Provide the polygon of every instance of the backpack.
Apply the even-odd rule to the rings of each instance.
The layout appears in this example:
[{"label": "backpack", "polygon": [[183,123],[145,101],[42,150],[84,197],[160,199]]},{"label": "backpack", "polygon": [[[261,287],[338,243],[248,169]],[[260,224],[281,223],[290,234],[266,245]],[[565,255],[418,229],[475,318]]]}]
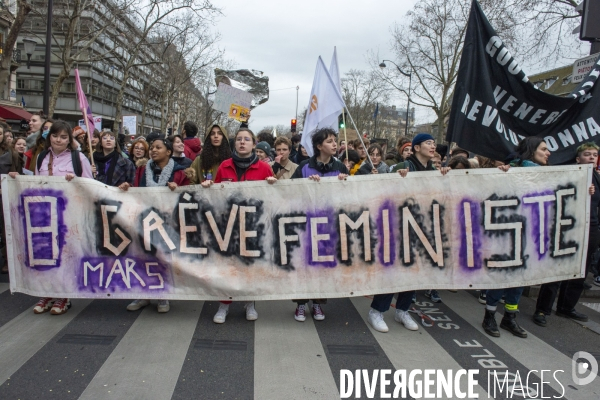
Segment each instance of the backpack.
[{"label": "backpack", "polygon": [[[81,161],[79,155],[80,152],[77,150],[71,150],[72,163],[74,172],[77,177],[82,177],[82,168]],[[45,149],[38,155],[37,162],[37,168],[38,172],[41,167],[43,161],[48,154],[49,150]]]}]

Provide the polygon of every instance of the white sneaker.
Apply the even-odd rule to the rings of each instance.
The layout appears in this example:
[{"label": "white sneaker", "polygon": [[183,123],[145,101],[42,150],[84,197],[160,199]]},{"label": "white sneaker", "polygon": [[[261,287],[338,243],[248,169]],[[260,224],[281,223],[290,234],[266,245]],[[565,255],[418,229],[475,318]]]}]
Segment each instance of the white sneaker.
[{"label": "white sneaker", "polygon": [[299,304],[296,309],[295,314],[295,320],[300,322],[304,322],[306,319],[305,313],[306,309],[306,305],[304,304]]},{"label": "white sneaker", "polygon": [[253,321],[258,319],[258,314],[255,308],[255,306],[254,302],[249,302],[245,304],[246,312],[246,319],[249,321]]},{"label": "white sneaker", "polygon": [[312,308],[312,312],[314,320],[321,321],[325,319],[325,316],[321,307],[320,304],[313,304]]},{"label": "white sneaker", "polygon": [[395,316],[395,320],[400,323],[401,323],[408,329],[414,331],[418,330],[418,324],[413,320],[408,311],[396,310]]},{"label": "white sneaker", "polygon": [[130,311],[136,311],[140,309],[149,305],[151,301],[144,299],[137,299],[132,302],[127,306],[127,310]]},{"label": "white sneaker", "polygon": [[157,309],[159,313],[165,313],[169,311],[170,309],[169,301],[167,300],[159,300]]},{"label": "white sneaker", "polygon": [[373,328],[377,331],[381,332],[385,332],[384,333],[389,331],[389,329],[387,325],[384,320],[383,315],[382,313],[376,310],[371,308],[368,315],[368,321]]},{"label": "white sneaker", "polygon": [[217,312],[213,318],[213,322],[218,324],[222,324],[225,322],[228,312],[229,308],[229,304],[225,304],[221,303]]}]

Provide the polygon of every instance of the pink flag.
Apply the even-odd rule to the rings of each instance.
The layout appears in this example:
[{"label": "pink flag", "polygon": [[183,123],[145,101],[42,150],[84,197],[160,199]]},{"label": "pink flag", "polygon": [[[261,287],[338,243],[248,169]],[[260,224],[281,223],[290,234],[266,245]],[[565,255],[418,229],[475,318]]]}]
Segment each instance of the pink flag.
[{"label": "pink flag", "polygon": [[79,102],[79,106],[84,116],[84,120],[87,117],[89,129],[91,130],[90,134],[93,133],[94,127],[95,129],[94,121],[91,109],[88,102],[85,94],[82,89],[81,82],[79,74],[78,69],[75,69],[76,86],[77,96]]}]

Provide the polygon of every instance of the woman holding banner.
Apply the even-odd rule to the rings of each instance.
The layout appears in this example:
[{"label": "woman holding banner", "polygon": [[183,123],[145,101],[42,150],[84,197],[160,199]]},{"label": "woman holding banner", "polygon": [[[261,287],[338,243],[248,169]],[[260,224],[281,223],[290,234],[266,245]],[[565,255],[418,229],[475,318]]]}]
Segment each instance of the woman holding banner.
[{"label": "woman holding banner", "polygon": [[[575,308],[584,289],[585,277],[575,279],[546,283],[541,286],[536,305],[536,310],[533,316],[533,322],[540,326],[545,327],[547,323],[546,316],[550,315],[558,294],[558,300],[556,304],[556,315],[584,322],[588,321],[588,316],[575,310]],[[593,256],[600,244],[600,233],[598,211],[600,203],[600,175],[594,167],[592,182],[589,192],[591,196],[590,211],[590,219],[586,267],[585,274],[589,274]],[[590,164],[597,165],[598,159],[599,146],[592,142],[587,142],[578,147],[576,160],[577,164]]]},{"label": "woman holding banner", "polygon": [[[223,161],[219,167],[215,176],[214,183],[229,182],[256,181],[266,180],[270,184],[274,184],[277,180],[273,175],[271,167],[266,162],[259,162],[258,158],[254,150],[256,143],[256,138],[253,132],[247,128],[241,128],[234,137],[235,143],[235,149],[231,158]],[[219,308],[212,321],[219,324],[225,323],[231,301],[221,301]],[[246,315],[246,319],[252,321],[258,319],[258,314],[255,308],[255,301],[245,303]],[[213,184],[212,180],[206,179],[201,184],[203,188],[208,188]]]},{"label": "woman holding banner", "polygon": [[[505,300],[505,312],[500,327],[510,332],[514,335],[523,338],[527,338],[528,334],[524,329],[520,327],[516,320],[518,309],[518,304],[523,291],[524,287],[515,287],[503,289],[491,289],[486,291],[486,308],[482,325],[486,333],[494,337],[499,337],[500,335],[495,318],[495,314],[498,304],[504,295]],[[509,166],[499,167],[501,169],[507,171],[510,166],[514,167],[529,167],[544,166],[548,165],[548,159],[550,154],[546,143],[541,137],[531,136],[522,140],[516,148],[517,159],[511,162]]]},{"label": "woman holding banner", "polygon": [[205,142],[200,154],[193,161],[191,167],[191,175],[190,179],[193,184],[198,184],[207,181],[214,181],[218,170],[222,162],[231,158],[232,153],[226,130],[219,125],[214,124],[208,132],[205,138]]},{"label": "woman holding banner", "polygon": [[[149,152],[151,159],[147,164],[138,168],[136,172],[133,187],[162,187],[166,186],[173,191],[179,186],[184,186],[189,185],[189,180],[184,172],[184,168],[176,163],[172,158],[173,150],[171,141],[166,140],[163,135],[152,141]],[[136,311],[151,304],[149,299],[136,299],[126,307],[128,311]],[[170,305],[168,300],[159,300],[157,309],[159,313],[167,313],[170,309]],[[126,181],[118,186],[122,191],[127,191],[132,185]]]},{"label": "woman holding banner", "polygon": [[119,145],[115,133],[109,130],[103,130],[100,135],[100,139],[93,154],[95,166],[96,180],[109,186],[117,187],[125,182],[132,184],[135,177],[136,169],[132,162],[123,156]]},{"label": "woman holding banner", "polygon": [[[337,153],[337,135],[331,128],[320,128],[312,135],[312,142],[314,155],[300,164],[291,179],[304,178],[318,182],[323,177],[336,177],[341,180],[347,179],[349,173],[347,167],[340,161],[334,158]],[[325,318],[321,305],[327,303],[327,299],[313,299],[312,312],[314,319],[318,321],[324,320]],[[298,304],[295,313],[295,319],[300,322],[305,322],[306,309],[309,299],[292,300]]]},{"label": "woman holding banner", "polygon": [[[73,147],[73,136],[71,127],[66,121],[58,120],[52,124],[52,125],[45,139],[45,148],[39,155],[34,163],[36,175],[45,176],[64,176],[67,181],[72,181],[76,176],[93,179],[91,167],[87,158]],[[43,298],[38,301],[34,308],[34,313],[38,314],[50,311],[51,314],[58,315],[66,313],[71,306],[69,299],[65,298],[59,299]]]}]

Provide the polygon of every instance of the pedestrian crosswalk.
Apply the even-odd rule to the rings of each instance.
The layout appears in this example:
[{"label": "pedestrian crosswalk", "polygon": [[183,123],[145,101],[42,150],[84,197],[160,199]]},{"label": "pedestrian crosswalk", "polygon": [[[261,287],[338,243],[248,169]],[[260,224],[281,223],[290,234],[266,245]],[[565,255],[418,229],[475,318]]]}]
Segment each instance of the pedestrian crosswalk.
[{"label": "pedestrian crosswalk", "polygon": [[[558,380],[544,376],[544,395],[586,400],[600,397],[600,377],[587,386],[576,385],[571,375],[571,356],[578,351],[586,351],[600,359],[600,334],[572,321],[552,316],[546,329],[536,326],[529,320],[535,303],[529,298],[522,298],[519,320],[529,334],[527,339],[516,338],[503,330],[500,338],[491,338],[482,330],[483,307],[478,303],[474,292],[442,293],[443,303],[433,304],[420,293],[414,306],[435,319],[435,325],[429,329],[420,325],[418,331],[409,331],[393,320],[393,309],[384,316],[391,331],[383,333],[373,330],[366,320],[370,304],[370,298],[332,299],[324,306],[326,320],[318,322],[309,317],[302,323],[295,321],[293,315],[295,304],[289,300],[257,302],[258,321],[246,321],[242,303],[232,303],[225,325],[213,324],[212,318],[218,307],[218,302],[172,301],[170,313],[158,314],[155,303],[138,312],[126,312],[127,301],[75,299],[69,312],[61,316],[35,315],[31,310],[37,299],[20,294],[10,295],[6,283],[0,283],[0,301],[4,308],[0,315],[0,399],[286,399],[340,399],[340,370],[394,370],[437,369],[444,370],[479,369],[478,384],[475,389],[480,398],[487,398],[490,393],[488,371],[503,370],[521,374],[523,386],[539,387],[541,370],[557,371]],[[600,313],[590,308],[585,308],[594,321],[600,321]],[[375,398],[380,397],[379,386]]]}]

